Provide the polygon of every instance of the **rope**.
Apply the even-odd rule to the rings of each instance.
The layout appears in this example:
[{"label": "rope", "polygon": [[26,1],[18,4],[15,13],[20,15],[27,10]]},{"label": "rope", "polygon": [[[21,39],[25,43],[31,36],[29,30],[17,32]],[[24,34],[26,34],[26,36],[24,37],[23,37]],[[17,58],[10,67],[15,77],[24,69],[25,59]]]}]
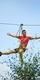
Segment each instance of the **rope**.
[{"label": "rope", "polygon": [[22,33],[23,27],[22,28],[23,24],[20,24],[20,26],[18,30],[16,35],[18,35],[19,32],[19,35]]},{"label": "rope", "polygon": [[0,23],[0,25],[13,25],[20,26],[18,25],[25,26],[40,26],[40,24],[19,24],[7,23]]},{"label": "rope", "polygon": [[14,25],[19,26],[19,24],[7,23],[0,23],[0,25]]}]

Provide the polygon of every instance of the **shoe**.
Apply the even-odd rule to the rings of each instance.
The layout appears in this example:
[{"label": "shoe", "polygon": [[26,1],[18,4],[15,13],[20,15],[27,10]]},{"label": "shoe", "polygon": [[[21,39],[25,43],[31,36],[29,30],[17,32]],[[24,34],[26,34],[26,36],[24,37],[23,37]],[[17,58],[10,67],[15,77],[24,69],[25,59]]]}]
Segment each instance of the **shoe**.
[{"label": "shoe", "polygon": [[2,54],[2,52],[0,52],[0,57]]}]

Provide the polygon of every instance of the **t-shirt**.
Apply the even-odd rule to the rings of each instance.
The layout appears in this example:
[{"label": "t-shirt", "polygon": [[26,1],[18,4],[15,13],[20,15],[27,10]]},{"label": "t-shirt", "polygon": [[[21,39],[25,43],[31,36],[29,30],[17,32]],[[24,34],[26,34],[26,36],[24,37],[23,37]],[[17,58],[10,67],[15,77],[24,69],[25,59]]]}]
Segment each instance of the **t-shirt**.
[{"label": "t-shirt", "polygon": [[30,36],[24,36],[26,37],[22,36],[19,36],[19,39],[21,43],[22,47],[26,47],[28,43],[31,38]]}]

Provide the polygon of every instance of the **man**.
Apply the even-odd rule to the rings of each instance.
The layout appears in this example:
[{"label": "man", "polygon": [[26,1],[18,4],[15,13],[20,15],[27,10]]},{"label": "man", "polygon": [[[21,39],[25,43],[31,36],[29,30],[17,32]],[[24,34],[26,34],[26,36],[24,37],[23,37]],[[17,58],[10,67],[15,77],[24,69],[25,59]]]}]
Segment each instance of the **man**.
[{"label": "man", "polygon": [[13,50],[9,50],[4,52],[0,52],[0,57],[2,55],[6,55],[14,53],[18,53],[21,54],[25,52],[26,51],[26,47],[27,47],[29,41],[32,40],[36,39],[40,39],[40,37],[36,37],[34,38],[30,36],[27,36],[26,31],[27,30],[22,30],[22,35],[20,36],[15,36],[9,33],[7,35],[17,38],[20,40],[20,44],[19,47]]}]

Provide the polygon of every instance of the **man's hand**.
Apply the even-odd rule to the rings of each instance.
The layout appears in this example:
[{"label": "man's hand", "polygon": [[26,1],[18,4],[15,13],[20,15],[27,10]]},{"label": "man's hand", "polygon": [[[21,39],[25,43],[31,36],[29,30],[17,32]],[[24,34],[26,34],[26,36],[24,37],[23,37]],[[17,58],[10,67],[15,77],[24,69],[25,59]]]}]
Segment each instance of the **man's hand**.
[{"label": "man's hand", "polygon": [[11,36],[11,34],[9,33],[6,34],[9,36]]}]

